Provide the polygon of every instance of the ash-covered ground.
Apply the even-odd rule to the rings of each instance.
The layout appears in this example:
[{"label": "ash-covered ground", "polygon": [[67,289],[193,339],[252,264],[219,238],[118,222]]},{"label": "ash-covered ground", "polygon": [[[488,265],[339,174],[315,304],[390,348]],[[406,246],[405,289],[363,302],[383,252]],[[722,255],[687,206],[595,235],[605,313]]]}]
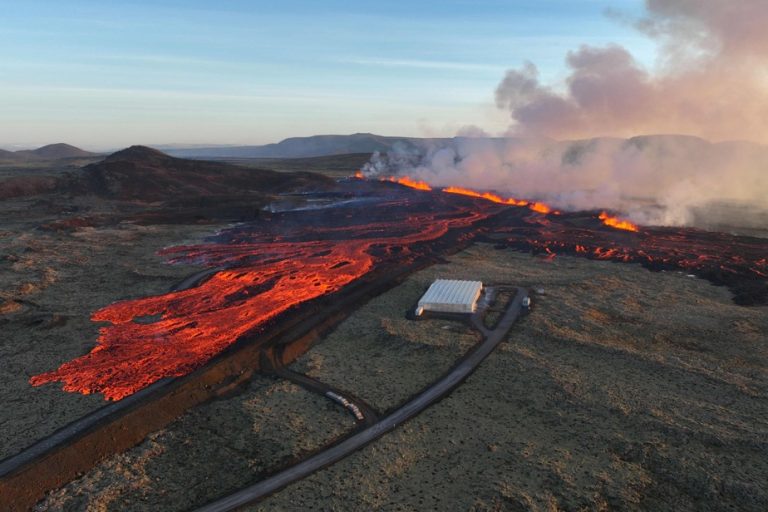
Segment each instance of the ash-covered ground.
[{"label": "ash-covered ground", "polygon": [[[293,369],[353,392],[381,410],[391,409],[434,379],[474,342],[474,334],[461,324],[441,320],[407,321],[403,315],[435,277],[471,278],[543,288],[532,313],[517,324],[503,345],[452,395],[367,448],[253,506],[251,510],[761,510],[768,508],[768,351],[768,309],[735,305],[727,289],[677,272],[651,272],[639,266],[560,256],[550,260],[479,244],[411,277],[406,283],[368,303],[295,363]],[[323,444],[352,427],[352,419],[324,399],[282,381],[260,376],[241,393],[198,407],[126,454],[111,458],[76,481],[52,493],[38,505],[38,510],[184,510],[259,479],[262,475]]]}]

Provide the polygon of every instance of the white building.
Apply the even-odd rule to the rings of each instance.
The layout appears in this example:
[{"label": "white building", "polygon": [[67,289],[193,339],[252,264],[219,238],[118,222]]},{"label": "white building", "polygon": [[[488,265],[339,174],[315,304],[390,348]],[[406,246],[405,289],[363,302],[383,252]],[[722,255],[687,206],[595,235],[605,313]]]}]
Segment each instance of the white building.
[{"label": "white building", "polygon": [[439,279],[434,281],[419,301],[414,315],[419,316],[426,311],[449,313],[474,313],[481,293],[483,284],[479,281],[452,280]]}]

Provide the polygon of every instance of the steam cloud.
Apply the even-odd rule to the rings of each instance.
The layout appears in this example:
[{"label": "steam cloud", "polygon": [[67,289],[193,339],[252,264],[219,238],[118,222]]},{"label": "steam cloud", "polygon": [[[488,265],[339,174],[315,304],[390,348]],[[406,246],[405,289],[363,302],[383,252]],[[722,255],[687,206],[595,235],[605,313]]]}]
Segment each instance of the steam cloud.
[{"label": "steam cloud", "polygon": [[[768,143],[768,34],[763,25],[768,16],[768,3],[764,0],[646,0],[646,15],[640,19],[629,20],[614,12],[608,14],[634,26],[658,43],[659,53],[655,70],[644,69],[626,49],[616,45],[600,48],[584,46],[566,55],[570,74],[563,84],[541,84],[534,63],[507,72],[496,91],[496,105],[509,112],[513,122],[505,139],[457,138],[445,145],[422,148],[403,148],[374,158],[364,171],[370,174],[385,172],[409,174],[437,185],[462,185],[505,192],[521,197],[550,201],[557,207],[571,209],[608,207],[630,215],[636,222],[656,224],[700,224],[701,213],[714,203],[733,203],[752,210],[768,210],[768,148],[747,142],[706,143],[739,139]],[[691,136],[640,136],[636,135],[674,133]],[[573,142],[557,142],[551,139],[586,139]],[[602,137],[634,137],[627,140]]]},{"label": "steam cloud", "polygon": [[509,71],[496,90],[498,107],[508,109],[515,124],[513,132],[561,138],[579,138],[605,135],[625,136],[660,133],[685,133],[713,140],[747,139],[768,142],[768,33],[765,29],[765,21],[768,17],[768,3],[763,0],[646,0],[647,16],[634,22],[635,27],[657,40],[660,49],[658,67],[654,74],[644,70],[626,49],[618,46],[599,48],[584,46],[568,54],[567,61],[571,73],[566,80],[564,93],[558,93],[538,81],[536,67],[530,63],[521,69]]}]

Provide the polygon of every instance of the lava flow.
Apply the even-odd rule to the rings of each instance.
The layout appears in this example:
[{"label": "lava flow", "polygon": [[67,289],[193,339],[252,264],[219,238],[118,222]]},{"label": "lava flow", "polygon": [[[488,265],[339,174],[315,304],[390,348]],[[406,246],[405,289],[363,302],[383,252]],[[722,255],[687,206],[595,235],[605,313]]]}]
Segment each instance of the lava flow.
[{"label": "lava flow", "polygon": [[715,284],[728,286],[734,295],[733,301],[742,305],[760,305],[768,303],[768,239],[737,236],[724,233],[703,231],[691,228],[643,227],[642,231],[603,229],[595,225],[595,217],[587,212],[574,212],[547,219],[546,223],[531,223],[522,227],[505,211],[494,217],[495,228],[484,235],[486,241],[551,258],[559,254],[580,256],[595,259],[640,264],[652,270],[676,270],[697,275]]},{"label": "lava flow", "polygon": [[[536,212],[544,214],[554,213],[559,214],[548,205],[541,202],[530,201],[513,198],[505,198],[497,194],[490,192],[479,192],[468,188],[456,186],[451,186],[439,189],[441,192],[483,199],[489,201],[499,204],[514,206],[527,207]],[[423,181],[413,179],[407,176],[391,176],[380,179],[386,181],[400,184],[413,189],[425,191],[429,191],[433,190],[432,186]],[[353,177],[362,179],[363,175],[359,170]]]},{"label": "lava flow", "polygon": [[481,193],[464,187],[450,186],[452,187],[447,187],[442,190],[443,192],[480,198],[500,204],[516,206],[528,206],[528,201],[511,198],[504,198],[496,194],[488,192]]},{"label": "lava flow", "polygon": [[606,212],[604,211],[599,214],[598,218],[606,225],[618,229],[635,232],[638,232],[639,230],[638,226],[631,222],[626,220],[611,216]]},{"label": "lava flow", "polygon": [[427,191],[431,191],[432,187],[427,183],[423,181],[411,179],[410,177],[406,176],[391,176],[382,180],[400,184],[417,190]]},{"label": "lava flow", "polygon": [[108,399],[118,400],[162,378],[184,375],[205,363],[241,337],[259,332],[272,319],[289,309],[317,297],[337,291],[370,271],[379,263],[392,260],[405,263],[412,259],[415,246],[437,240],[454,228],[468,227],[488,215],[434,201],[430,198],[414,198],[410,192],[390,191],[390,195],[369,200],[361,199],[358,206],[333,207],[314,211],[311,216],[299,211],[275,215],[270,220],[228,230],[211,243],[165,250],[163,254],[177,262],[202,262],[211,267],[227,266],[198,287],[168,294],[114,303],[95,312],[91,320],[110,324],[101,328],[96,347],[88,354],[61,365],[57,370],[32,377],[33,386],[61,380],[64,390],[86,394],[100,392]]},{"label": "lava flow", "polygon": [[84,393],[102,392],[107,399],[120,399],[164,377],[182,376],[199,367],[236,341],[264,331],[281,314],[320,296],[343,291],[344,286],[385,265],[408,265],[421,257],[440,255],[439,244],[453,245],[458,236],[552,257],[564,254],[603,260],[638,263],[655,270],[685,270],[732,289],[735,302],[746,305],[768,303],[768,240],[679,228],[642,228],[617,220],[611,224],[607,214],[596,217],[592,211],[543,216],[531,213],[552,211],[528,202],[454,188],[428,191],[418,182],[407,180],[404,187],[382,181],[350,180],[341,183],[329,197],[342,199],[319,209],[282,212],[226,231],[204,244],[167,249],[164,253],[172,262],[202,263],[212,268],[225,267],[196,288],[156,296],[118,302],[94,312],[92,320],[103,323],[97,345],[90,353],[61,365],[57,370],[32,377],[34,386],[60,380],[65,390]]}]

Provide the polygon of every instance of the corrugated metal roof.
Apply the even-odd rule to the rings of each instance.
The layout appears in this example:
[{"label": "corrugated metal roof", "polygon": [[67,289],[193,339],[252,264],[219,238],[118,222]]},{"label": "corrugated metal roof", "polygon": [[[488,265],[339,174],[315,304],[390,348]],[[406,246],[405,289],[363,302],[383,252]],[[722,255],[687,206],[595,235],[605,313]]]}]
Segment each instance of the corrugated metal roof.
[{"label": "corrugated metal roof", "polygon": [[477,281],[437,279],[429,288],[418,302],[418,307],[425,309],[439,311],[445,311],[468,312],[474,311],[476,302],[482,289],[482,282]]}]

